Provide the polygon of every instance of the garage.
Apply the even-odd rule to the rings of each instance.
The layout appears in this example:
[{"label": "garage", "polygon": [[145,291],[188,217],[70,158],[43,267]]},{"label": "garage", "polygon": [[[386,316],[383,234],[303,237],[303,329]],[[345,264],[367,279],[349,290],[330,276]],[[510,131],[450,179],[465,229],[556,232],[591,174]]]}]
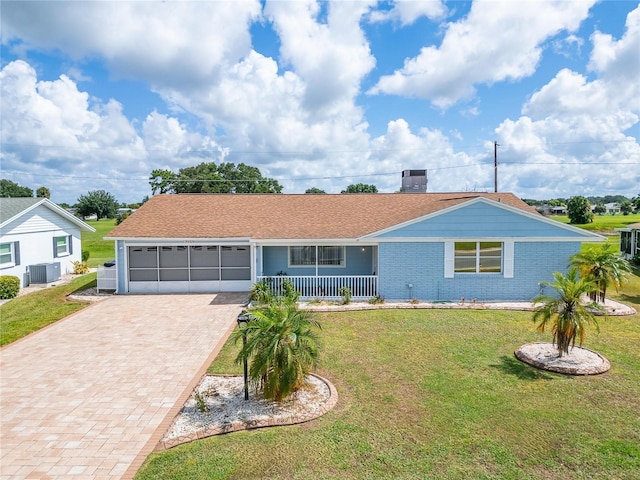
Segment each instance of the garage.
[{"label": "garage", "polygon": [[248,291],[251,285],[251,245],[195,244],[172,245],[168,244],[142,245],[138,244],[126,246],[128,290],[131,293],[170,293]]}]

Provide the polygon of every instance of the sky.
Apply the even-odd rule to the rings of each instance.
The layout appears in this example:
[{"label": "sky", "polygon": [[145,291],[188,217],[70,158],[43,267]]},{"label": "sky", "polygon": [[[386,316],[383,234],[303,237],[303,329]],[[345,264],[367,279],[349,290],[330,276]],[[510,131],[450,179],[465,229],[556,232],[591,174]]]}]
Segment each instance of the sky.
[{"label": "sky", "polygon": [[277,179],[286,193],[302,193],[313,186],[334,194],[355,183],[375,184],[380,192],[398,192],[404,169],[427,169],[428,192],[494,191],[494,150],[497,154],[497,189],[531,199],[640,194],[640,6],[638,2],[609,0],[339,1],[292,0],[174,1],[3,1],[0,5],[1,177],[34,189],[46,185],[53,201],[72,204],[90,190],[107,190],[120,202],[135,203],[152,194],[148,179],[153,169],[177,170],[207,162],[238,162],[258,167],[264,176]]}]

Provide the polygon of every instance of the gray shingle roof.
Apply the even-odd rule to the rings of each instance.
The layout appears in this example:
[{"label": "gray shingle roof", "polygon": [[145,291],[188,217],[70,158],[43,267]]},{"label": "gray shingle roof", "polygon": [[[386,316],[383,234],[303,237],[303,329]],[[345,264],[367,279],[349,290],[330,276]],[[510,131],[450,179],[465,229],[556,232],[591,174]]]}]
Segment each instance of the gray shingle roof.
[{"label": "gray shingle roof", "polygon": [[3,223],[19,214],[23,211],[42,201],[42,198],[26,197],[18,197],[16,198],[0,198],[0,223]]}]

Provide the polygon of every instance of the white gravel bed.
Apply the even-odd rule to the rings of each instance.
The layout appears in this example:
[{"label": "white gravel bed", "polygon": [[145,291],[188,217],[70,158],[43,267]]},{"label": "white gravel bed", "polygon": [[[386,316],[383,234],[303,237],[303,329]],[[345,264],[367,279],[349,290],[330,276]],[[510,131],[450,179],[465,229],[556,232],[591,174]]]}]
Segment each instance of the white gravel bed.
[{"label": "white gravel bed", "polygon": [[536,367],[555,372],[576,375],[590,375],[604,373],[610,369],[610,364],[608,360],[601,355],[593,351],[580,347],[569,348],[569,353],[560,356],[557,347],[551,343],[536,342],[523,345],[516,350],[515,354],[517,358],[524,362]]},{"label": "white gravel bed", "polygon": [[[241,423],[246,428],[279,424],[294,423],[291,419],[310,419],[319,416],[327,410],[323,409],[331,397],[331,390],[323,380],[314,376],[307,377],[307,383],[289,399],[281,403],[256,398],[253,391],[249,388],[249,400],[244,400],[244,384],[242,376],[206,375],[185,404],[164,436],[162,441],[169,441],[184,437],[189,437],[204,431],[213,431]],[[206,406],[208,411],[201,411],[196,400],[196,393],[200,395]]]}]

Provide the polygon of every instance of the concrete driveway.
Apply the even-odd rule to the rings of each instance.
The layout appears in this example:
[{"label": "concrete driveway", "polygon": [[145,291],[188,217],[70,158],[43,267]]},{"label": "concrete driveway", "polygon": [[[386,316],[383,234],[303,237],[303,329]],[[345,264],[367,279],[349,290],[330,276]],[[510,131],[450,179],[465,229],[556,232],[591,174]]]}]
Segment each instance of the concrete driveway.
[{"label": "concrete driveway", "polygon": [[34,479],[81,478],[110,479],[131,478],[154,447],[234,327],[246,294],[199,294],[195,295],[135,295],[115,296],[97,303],[25,338],[0,349],[0,478],[5,479]]}]

